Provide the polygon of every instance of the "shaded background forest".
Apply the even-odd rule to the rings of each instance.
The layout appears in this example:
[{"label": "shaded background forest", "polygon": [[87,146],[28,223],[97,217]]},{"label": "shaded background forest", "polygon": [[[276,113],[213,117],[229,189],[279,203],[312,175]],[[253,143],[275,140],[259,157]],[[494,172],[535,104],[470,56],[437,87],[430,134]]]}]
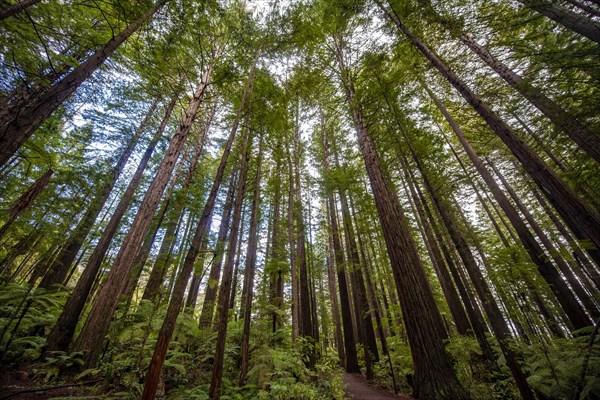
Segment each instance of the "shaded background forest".
[{"label": "shaded background forest", "polygon": [[261,398],[290,399],[345,398],[341,372],[362,373],[375,384],[422,399],[592,399],[600,397],[600,354],[596,339],[600,322],[600,119],[600,4],[595,0],[489,0],[256,1],[120,0],[67,1],[0,0],[0,357],[7,393],[31,386],[79,384],[79,392],[118,398]]}]

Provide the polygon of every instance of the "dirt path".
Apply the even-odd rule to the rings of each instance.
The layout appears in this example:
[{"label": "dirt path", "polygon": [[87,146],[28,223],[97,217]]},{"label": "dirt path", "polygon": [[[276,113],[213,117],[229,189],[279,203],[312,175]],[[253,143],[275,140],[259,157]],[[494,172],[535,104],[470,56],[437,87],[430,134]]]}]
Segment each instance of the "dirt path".
[{"label": "dirt path", "polygon": [[405,395],[396,395],[392,392],[377,388],[366,381],[366,378],[359,374],[353,374],[343,373],[344,382],[347,384],[346,393],[349,399],[360,400],[386,400],[390,399],[399,400],[414,400],[410,397]]}]

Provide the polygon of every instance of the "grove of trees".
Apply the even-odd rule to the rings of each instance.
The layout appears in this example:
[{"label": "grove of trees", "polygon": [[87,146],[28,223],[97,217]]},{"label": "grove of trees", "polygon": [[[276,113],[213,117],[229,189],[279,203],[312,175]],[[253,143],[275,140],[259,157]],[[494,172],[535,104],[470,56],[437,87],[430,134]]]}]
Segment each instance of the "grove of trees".
[{"label": "grove of trees", "polygon": [[154,399],[344,399],[344,374],[362,373],[371,384],[418,399],[600,399],[600,3],[596,0],[252,0],[0,0],[0,375],[1,399],[36,392],[40,399],[62,390],[62,395]]}]

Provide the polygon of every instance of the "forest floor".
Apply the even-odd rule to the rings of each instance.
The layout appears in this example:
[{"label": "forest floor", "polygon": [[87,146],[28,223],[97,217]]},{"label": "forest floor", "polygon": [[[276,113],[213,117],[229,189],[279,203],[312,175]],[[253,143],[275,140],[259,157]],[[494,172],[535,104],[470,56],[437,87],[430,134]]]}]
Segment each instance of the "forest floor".
[{"label": "forest floor", "polygon": [[359,374],[352,374],[344,373],[343,375],[344,381],[347,386],[346,391],[348,398],[356,400],[385,400],[389,399],[400,400],[413,400],[410,396],[402,395],[398,395],[383,389],[378,388],[370,384],[366,380],[366,378]]}]

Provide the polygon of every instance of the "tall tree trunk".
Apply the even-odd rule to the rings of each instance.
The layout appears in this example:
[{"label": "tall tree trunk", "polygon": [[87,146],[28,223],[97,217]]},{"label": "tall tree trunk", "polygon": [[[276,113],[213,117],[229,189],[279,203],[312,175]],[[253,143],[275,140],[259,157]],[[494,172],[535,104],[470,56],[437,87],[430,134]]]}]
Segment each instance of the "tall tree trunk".
[{"label": "tall tree trunk", "polygon": [[155,100],[140,124],[126,146],[121,153],[116,163],[112,169],[84,215],[82,217],[77,226],[66,242],[61,252],[53,264],[49,267],[48,271],[40,284],[41,288],[49,289],[53,285],[66,284],[65,279],[75,260],[86,238],[92,229],[97,218],[109,197],[117,181],[129,159],[140,137],[144,131],[158,104],[158,100]]},{"label": "tall tree trunk", "polygon": [[121,32],[115,36],[85,61],[55,84],[39,97],[17,113],[13,113],[10,120],[6,123],[0,126],[0,166],[3,166],[20,147],[51,114],[86,80],[110,57],[119,46],[123,43],[161,8],[165,5],[168,0],[159,0],[157,4],[145,12],[135,21],[129,25]]},{"label": "tall tree trunk", "polygon": [[[488,206],[484,197],[486,197],[494,209],[498,218],[502,219],[502,215],[496,208],[487,195],[485,190],[482,195],[480,188],[470,175],[469,172],[451,143],[445,138],[454,156],[464,173],[467,177],[479,201],[492,223],[505,248],[510,250],[512,245],[502,231],[492,211]],[[531,283],[529,278],[526,273],[523,278],[536,304],[543,316],[551,331],[558,337],[564,337],[564,333],[559,326],[555,317],[547,308],[545,303],[540,296],[538,290]],[[518,239],[512,235],[512,228],[503,221],[502,222],[510,233],[514,243],[518,243]],[[516,252],[511,250],[511,257],[514,263],[519,263],[519,258]]]},{"label": "tall tree trunk", "polygon": [[337,351],[341,366],[346,366],[345,358],[344,343],[342,335],[343,330],[340,319],[340,311],[335,280],[335,270],[333,242],[333,237],[329,229],[328,239],[327,254],[326,265],[327,263],[327,281],[329,293],[331,301],[331,310],[334,323],[334,334]]},{"label": "tall tree trunk", "polygon": [[101,237],[88,261],[86,266],[75,287],[68,299],[61,314],[47,340],[47,350],[52,351],[58,350],[66,351],[73,337],[78,320],[83,310],[93,284],[97,276],[106,253],[122,219],[131,202],[154,150],[163,133],[176,102],[178,96],[174,96],[167,108],[160,125],[141,158],[137,168]]},{"label": "tall tree trunk", "polygon": [[430,12],[435,13],[436,20],[440,21],[485,63],[491,68],[513,88],[525,98],[557,126],[565,132],[574,142],[578,144],[580,149],[586,152],[598,162],[600,162],[600,138],[588,129],[574,117],[565,110],[558,104],[544,94],[541,90],[530,83],[517,73],[512,70],[505,64],[493,56],[488,49],[478,43],[472,38],[464,32],[454,29],[451,24],[436,13],[429,1],[425,1],[425,5]]},{"label": "tall tree trunk", "polygon": [[351,263],[351,276],[355,301],[358,305],[359,314],[357,316],[361,321],[360,326],[362,330],[365,350],[365,363],[367,370],[367,378],[372,380],[372,362],[379,361],[379,357],[371,315],[367,298],[365,285],[362,270],[363,266],[361,265],[353,227],[347,198],[344,192],[340,190],[340,197],[346,241],[348,248],[349,256]]},{"label": "tall tree trunk", "polygon": [[85,324],[74,346],[77,351],[88,351],[85,356],[88,367],[96,364],[101,348],[97,343],[102,343],[115,311],[121,294],[125,288],[133,266],[132,262],[140,248],[145,235],[149,227],[163,192],[168,182],[177,160],[189,133],[209,82],[212,69],[210,65],[203,75],[194,92],[193,96],[177,131],[173,137],[157,172],[146,193],[130,229],[125,237],[112,268],[91,309]]},{"label": "tall tree trunk", "polygon": [[335,265],[337,272],[342,320],[344,339],[345,361],[345,370],[349,373],[356,373],[360,372],[357,355],[354,329],[350,304],[350,296],[348,292],[348,286],[346,278],[344,257],[341,243],[337,217],[336,213],[334,209],[335,205],[333,193],[331,190],[328,195],[328,205],[331,231],[333,246],[333,250],[335,257]]},{"label": "tall tree trunk", "polygon": [[[310,338],[312,347],[316,345],[315,340],[317,336],[313,329],[313,324],[311,304],[311,288],[308,275],[307,257],[306,250],[306,232],[302,205],[303,201],[301,193],[300,171],[301,167],[300,162],[300,143],[299,110],[296,108],[296,120],[294,134],[294,177],[295,205],[294,209],[296,214],[297,230],[296,260],[297,264],[297,283],[299,298],[298,297],[299,318],[299,334],[306,339]],[[313,367],[316,362],[316,349],[310,348],[308,356],[308,366]]]},{"label": "tall tree trunk", "polygon": [[593,16],[600,17],[600,10],[597,9],[581,1],[575,0],[564,0],[568,3]]},{"label": "tall tree trunk", "polygon": [[473,39],[464,33],[461,33],[458,38],[475,53],[489,66],[495,71],[512,87],[516,90],[556,125],[566,133],[574,142],[578,144],[580,149],[586,152],[599,163],[600,161],[600,137],[596,135],[560,106],[547,96],[538,88],[529,83],[503,63],[495,58],[486,48],[480,45]]},{"label": "tall tree trunk", "polygon": [[258,226],[260,223],[260,218],[259,214],[260,208],[260,197],[261,168],[263,145],[263,139],[261,135],[256,165],[256,176],[254,184],[253,200],[250,221],[250,227],[248,239],[247,253],[244,272],[244,283],[242,293],[241,317],[243,320],[243,329],[241,345],[241,349],[240,376],[238,385],[241,386],[245,384],[248,370],[249,345],[251,312],[253,296],[256,263],[258,242]]},{"label": "tall tree trunk", "polygon": [[32,254],[32,249],[36,248],[39,241],[42,236],[42,232],[39,228],[39,223],[34,225],[29,233],[21,238],[14,246],[12,246],[6,255],[0,262],[0,281],[4,282],[8,280],[4,276],[8,275],[12,269],[13,264],[18,257],[27,253]]},{"label": "tall tree trunk", "polygon": [[[184,161],[187,157],[185,153],[177,165],[176,171],[170,180],[170,184],[163,199],[159,210],[154,216],[151,225],[144,238],[143,243],[135,258],[128,280],[127,284],[121,296],[121,303],[125,303],[125,312],[127,312],[130,303],[133,297],[136,288],[139,284],[139,278],[145,266],[160,229],[170,207],[172,198],[178,179],[183,167]],[[179,216],[177,230],[182,220],[182,216]],[[167,251],[171,251],[170,247]],[[160,253],[158,256],[162,256]]]},{"label": "tall tree trunk", "polygon": [[[348,289],[345,272],[345,265],[342,246],[341,244],[337,216],[335,210],[335,202],[332,190],[328,190],[326,197],[326,206],[328,211],[330,226],[330,233],[335,264],[335,269],[337,273],[340,301],[340,309],[341,313],[344,339],[344,349],[345,357],[343,358],[345,369],[347,373],[356,373],[360,371],[356,349]],[[329,164],[328,145],[324,115],[321,111],[321,125],[323,157],[323,171],[325,176],[329,171]]]},{"label": "tall tree trunk", "polygon": [[[385,176],[383,172],[359,104],[356,100],[353,85],[349,78],[342,51],[340,41],[336,39],[336,54],[348,103],[374,197],[376,206],[399,295],[404,320],[412,355],[414,368],[413,393],[414,397],[446,399],[469,399],[468,395],[458,380],[446,355],[443,343],[443,323],[437,307],[407,221],[398,198],[392,186]],[[424,331],[429,334],[423,336]]]},{"label": "tall tree trunk", "polygon": [[526,377],[513,351],[509,346],[509,342],[512,338],[510,330],[494,298],[490,289],[483,276],[471,251],[466,239],[458,226],[456,219],[449,210],[450,205],[442,200],[440,191],[434,188],[419,159],[412,149],[414,159],[420,171],[426,187],[442,219],[477,292],[483,304],[484,309],[490,321],[495,336],[499,343],[506,360],[523,398],[534,400],[534,396],[527,382]]},{"label": "tall tree trunk", "polygon": [[600,290],[600,275],[597,266],[600,266],[600,253],[596,252],[589,253],[589,257],[595,262],[596,266],[592,265],[592,264],[583,253],[581,246],[572,236],[568,230],[550,208],[541,194],[535,187],[532,191],[535,197],[558,230],[573,250],[576,258],[585,265],[584,269],[591,278],[598,289]]},{"label": "tall tree trunk", "polygon": [[219,305],[216,322],[217,338],[215,355],[213,365],[211,382],[209,390],[209,399],[216,400],[220,398],[223,369],[223,364],[227,331],[227,325],[229,313],[229,308],[228,306],[231,294],[233,270],[235,259],[236,244],[238,240],[241,216],[242,212],[248,165],[250,155],[249,134],[250,128],[247,127],[243,140],[240,153],[240,171],[236,191],[236,195],[232,220],[232,227],[229,239],[228,249],[221,282],[219,290],[218,303]]},{"label": "tall tree trunk", "polygon": [[408,190],[412,198],[412,204],[419,219],[422,230],[422,236],[430,255],[431,260],[439,280],[440,284],[456,326],[457,331],[461,335],[466,335],[471,328],[467,315],[463,307],[447,267],[444,262],[429,222],[425,215],[423,206],[414,189],[412,181],[407,176]]},{"label": "tall tree trunk", "polygon": [[[432,226],[438,237],[438,241],[451,274],[460,295],[462,299],[474,333],[477,339],[485,359],[492,364],[492,368],[497,368],[495,362],[495,357],[491,347],[486,337],[484,326],[485,322],[472,293],[466,288],[467,284],[461,273],[459,262],[455,262],[455,254],[448,249],[445,243],[443,234],[437,226],[432,213],[427,205],[427,202],[416,182],[414,175],[402,154],[399,154],[399,159],[403,167],[411,194],[416,193],[419,198],[415,197],[415,201],[419,200]],[[399,129],[403,132],[402,120],[399,115],[396,108],[383,91],[386,103],[397,122]]]},{"label": "tall tree trunk", "polygon": [[160,289],[164,279],[165,274],[168,268],[171,253],[170,249],[173,247],[177,237],[176,231],[178,226],[178,222],[184,213],[185,206],[187,201],[189,188],[196,170],[212,120],[215,111],[216,101],[206,123],[203,128],[189,165],[185,178],[179,190],[179,195],[172,211],[172,215],[167,224],[163,240],[159,254],[149,276],[142,299],[153,301],[157,300],[160,294]]},{"label": "tall tree trunk", "polygon": [[[165,318],[159,332],[157,342],[146,378],[142,399],[147,400],[154,399],[158,385],[160,376],[170,341],[175,328],[176,321],[182,306],[186,287],[203,242],[210,228],[209,224],[217,195],[223,179],[228,159],[238,127],[245,100],[252,87],[255,67],[253,66],[243,94],[240,108],[224,149],[219,165],[216,172],[212,187],[205,204],[201,218],[193,237],[188,251],[185,257],[180,273],[177,277]],[[248,142],[246,137],[244,143]],[[226,311],[228,307],[223,307]]]},{"label": "tall tree trunk", "polygon": [[[365,246],[361,232],[361,227],[359,227],[357,215],[357,211],[355,207],[353,197],[350,197],[350,206],[352,219],[356,228],[356,235],[362,268],[362,274],[364,279],[367,299],[368,301],[369,312],[373,318],[375,318],[377,329],[377,333],[381,342],[382,350],[384,354],[388,354],[387,343],[383,327],[381,318],[379,301],[375,293],[370,271],[371,267],[370,263],[365,251]],[[374,341],[375,346],[375,350],[377,350],[376,341]]]},{"label": "tall tree trunk", "polygon": [[543,0],[517,0],[527,7],[532,9],[572,31],[600,44],[600,23],[587,17],[577,14],[549,1]]},{"label": "tall tree trunk", "polygon": [[185,304],[185,309],[189,311],[190,314],[193,314],[195,309],[200,286],[202,280],[204,276],[206,271],[204,268],[208,251],[208,241],[206,237],[200,251],[200,257],[202,257],[200,263],[201,268],[199,271],[198,266],[195,266],[193,274]]},{"label": "tall tree trunk", "polygon": [[586,235],[599,250],[600,248],[600,217],[584,202],[571,189],[540,157],[535,154],[499,116],[483,101],[438,57],[414,35],[407,28],[401,21],[395,12],[385,7],[381,0],[374,0],[377,4],[392,21],[406,36],[413,44],[438,70],[455,88],[462,96],[481,116],[521,163],[532,178],[572,229],[578,229]]},{"label": "tall tree trunk", "polygon": [[279,311],[281,311],[283,304],[283,269],[280,264],[284,257],[281,238],[280,218],[281,210],[281,189],[282,155],[281,136],[278,136],[276,146],[273,150],[273,156],[275,159],[275,173],[273,177],[275,181],[275,188],[273,196],[273,211],[272,224],[271,251],[269,261],[272,267],[270,275],[271,299],[271,303],[274,308],[272,315],[272,330],[274,334],[282,325],[282,321],[279,317]]},{"label": "tall tree trunk", "polygon": [[40,2],[42,0],[19,0],[16,4],[8,6],[0,10],[0,21],[17,14],[30,7]]},{"label": "tall tree trunk", "polygon": [[[559,255],[557,250],[535,219],[523,204],[515,191],[495,165],[488,159],[488,164],[502,183],[523,215],[553,259],[569,283],[574,292],[590,314],[594,320],[600,316],[599,311],[590,297],[563,258]],[[556,272],[559,282],[551,284],[551,288],[556,291],[561,290],[561,294],[556,296],[576,330],[586,326],[590,326],[594,323],[585,313],[569,288]],[[560,297],[566,297],[569,302]]]},{"label": "tall tree trunk", "polygon": [[49,169],[39,178],[18,198],[10,208],[9,211],[8,219],[0,229],[0,238],[5,234],[8,229],[17,218],[32,205],[35,200],[48,184],[54,172],[52,169]]},{"label": "tall tree trunk", "polygon": [[464,135],[461,128],[452,117],[444,106],[430,90],[426,88],[430,96],[453,130],[476,169],[485,182],[517,233],[530,258],[537,267],[540,274],[550,287],[569,318],[576,330],[592,324],[572,293],[548,258],[515,209],[500,188]]},{"label": "tall tree trunk", "polygon": [[238,279],[240,270],[241,256],[241,251],[243,242],[242,237],[245,231],[245,225],[246,219],[247,207],[244,205],[242,208],[241,222],[239,230],[240,239],[238,241],[237,245],[237,249],[235,253],[235,259],[233,275],[231,286],[231,292],[230,297],[229,310],[233,311],[233,315],[236,322],[238,319],[238,313],[235,313],[235,308],[237,295],[238,283]]},{"label": "tall tree trunk", "polygon": [[290,272],[292,293],[291,294],[292,322],[292,338],[294,343],[299,335],[299,298],[298,289],[297,266],[297,245],[295,237],[295,213],[296,215],[294,196],[295,192],[294,185],[294,175],[290,152],[290,144],[288,140],[286,152],[289,176],[288,212],[288,233],[290,253]]},{"label": "tall tree trunk", "polygon": [[219,282],[223,258],[231,216],[231,212],[234,200],[234,195],[236,186],[236,174],[232,170],[232,175],[230,180],[229,187],[224,204],[222,215],[213,257],[204,296],[204,300],[202,309],[199,320],[199,328],[207,328],[211,326],[213,320],[215,301],[218,291]]}]

